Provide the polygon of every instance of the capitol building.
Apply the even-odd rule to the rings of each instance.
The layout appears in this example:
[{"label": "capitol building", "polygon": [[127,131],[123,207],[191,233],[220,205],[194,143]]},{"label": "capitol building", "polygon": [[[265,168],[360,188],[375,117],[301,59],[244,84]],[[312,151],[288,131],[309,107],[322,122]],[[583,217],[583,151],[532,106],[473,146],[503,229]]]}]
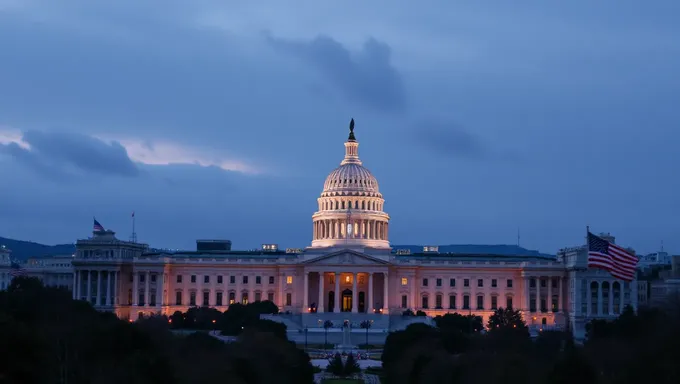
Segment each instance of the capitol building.
[{"label": "capitol building", "polygon": [[586,268],[586,246],[561,249],[557,255],[548,255],[511,245],[392,247],[390,243],[390,218],[378,181],[361,161],[352,121],[341,164],[330,172],[317,199],[317,210],[312,216],[312,241],[307,247],[282,249],[275,244],[263,244],[260,250],[233,251],[229,240],[198,240],[195,251],[153,251],[145,244],[117,239],[113,230],[95,231],[92,237],[77,241],[76,252],[71,261],[73,298],[89,301],[100,310],[113,311],[120,317],[133,320],[149,314],[170,314],[196,306],[208,306],[224,311],[232,304],[268,300],[279,306],[281,314],[272,317],[292,328],[320,327],[325,320],[359,322],[371,319],[374,328],[400,329],[415,317],[401,315],[407,310],[425,312],[429,317],[449,313],[480,315],[485,321],[500,307],[519,309],[528,325],[544,329],[570,327],[577,337],[583,333],[585,323],[593,318],[615,318],[627,304],[637,308],[637,284],[614,279],[607,272]]}]

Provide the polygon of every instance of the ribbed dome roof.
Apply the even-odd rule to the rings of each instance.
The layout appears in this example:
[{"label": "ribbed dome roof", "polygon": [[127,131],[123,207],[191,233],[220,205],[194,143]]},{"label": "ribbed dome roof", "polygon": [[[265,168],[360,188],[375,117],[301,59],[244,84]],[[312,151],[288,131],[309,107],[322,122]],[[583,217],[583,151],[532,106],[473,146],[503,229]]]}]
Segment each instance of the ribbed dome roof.
[{"label": "ribbed dome roof", "polygon": [[379,188],[377,180],[370,171],[361,165],[354,163],[348,163],[342,165],[331,172],[326,179],[324,186],[324,193],[329,192],[339,192],[350,193],[354,192],[373,193],[379,193]]}]

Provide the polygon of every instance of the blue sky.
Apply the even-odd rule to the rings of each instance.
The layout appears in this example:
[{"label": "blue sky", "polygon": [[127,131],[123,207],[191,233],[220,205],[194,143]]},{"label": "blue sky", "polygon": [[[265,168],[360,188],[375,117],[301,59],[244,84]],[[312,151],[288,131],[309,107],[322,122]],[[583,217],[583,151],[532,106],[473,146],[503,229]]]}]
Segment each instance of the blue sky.
[{"label": "blue sky", "polygon": [[582,243],[586,226],[616,235],[619,243],[646,253],[658,250],[662,239],[667,250],[680,252],[678,156],[680,79],[680,26],[674,16],[680,14],[678,1],[486,1],[237,1],[121,0],[105,5],[83,0],[0,0],[0,221],[0,236],[50,243],[70,242],[89,235],[93,216],[126,239],[131,231],[130,213],[136,211],[139,239],[158,247],[193,248],[196,238],[229,238],[239,250],[269,243],[302,248],[311,242],[311,218],[326,175],[340,163],[350,117],[355,117],[361,158],[378,179],[391,218],[390,241],[399,244],[514,244],[520,227],[522,246],[547,252]]}]

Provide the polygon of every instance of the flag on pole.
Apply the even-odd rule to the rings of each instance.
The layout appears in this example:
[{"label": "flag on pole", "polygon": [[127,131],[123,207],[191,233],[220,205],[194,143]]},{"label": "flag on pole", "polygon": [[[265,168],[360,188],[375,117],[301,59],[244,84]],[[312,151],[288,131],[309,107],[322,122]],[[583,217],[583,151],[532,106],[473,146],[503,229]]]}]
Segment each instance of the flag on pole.
[{"label": "flag on pole", "polygon": [[98,232],[102,232],[106,230],[104,228],[96,219],[92,219],[94,220],[93,227],[93,231]]},{"label": "flag on pole", "polygon": [[17,263],[11,263],[11,267],[10,274],[11,277],[25,276],[27,271],[23,268]]},{"label": "flag on pole", "polygon": [[606,270],[615,278],[626,281],[631,281],[635,278],[635,274],[638,261],[638,257],[625,249],[619,246],[594,235],[588,231],[588,267],[596,268]]}]

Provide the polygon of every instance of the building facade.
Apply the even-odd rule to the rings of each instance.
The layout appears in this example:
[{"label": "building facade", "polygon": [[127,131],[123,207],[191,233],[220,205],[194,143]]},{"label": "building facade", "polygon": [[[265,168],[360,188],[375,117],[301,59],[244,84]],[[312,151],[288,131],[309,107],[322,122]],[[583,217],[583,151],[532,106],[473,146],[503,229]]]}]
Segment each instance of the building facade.
[{"label": "building facade", "polygon": [[385,202],[377,180],[361,162],[352,126],[341,165],[330,173],[317,200],[318,210],[312,216],[312,243],[304,249],[280,249],[274,244],[265,244],[257,251],[232,250],[230,241],[199,240],[195,251],[176,252],[151,250],[147,245],[116,239],[114,231],[97,231],[88,239],[78,240],[76,253],[72,261],[72,285],[74,298],[88,301],[101,310],[114,311],[119,317],[133,320],[148,314],[170,314],[197,306],[209,306],[225,311],[231,304],[267,300],[276,304],[283,314],[279,316],[290,327],[320,327],[325,320],[358,322],[369,318],[375,327],[393,329],[404,321],[403,311],[423,311],[430,316],[456,312],[482,316],[486,322],[496,308],[509,307],[520,310],[529,325],[539,327],[572,327],[578,337],[587,319],[616,317],[625,305],[637,306],[636,284],[619,281],[602,271],[586,268],[587,251],[584,246],[562,250],[555,257],[515,246],[435,246],[392,248],[389,239],[390,216],[385,212]]}]

